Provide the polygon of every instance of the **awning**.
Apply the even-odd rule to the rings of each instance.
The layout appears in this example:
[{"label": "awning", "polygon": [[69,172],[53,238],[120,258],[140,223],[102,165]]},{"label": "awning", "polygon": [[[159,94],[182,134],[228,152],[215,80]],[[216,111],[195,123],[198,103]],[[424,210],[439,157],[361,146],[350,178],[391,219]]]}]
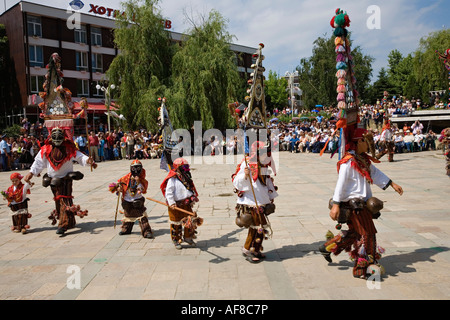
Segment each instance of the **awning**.
[{"label": "awning", "polygon": [[[107,111],[107,107],[101,102],[88,102],[88,107],[87,112],[90,113],[96,113],[105,112]],[[74,106],[73,111],[73,113],[76,113],[81,111],[81,107],[79,103],[80,102],[73,102]],[[111,111],[117,111],[118,109],[114,104],[113,102],[110,108]]]}]

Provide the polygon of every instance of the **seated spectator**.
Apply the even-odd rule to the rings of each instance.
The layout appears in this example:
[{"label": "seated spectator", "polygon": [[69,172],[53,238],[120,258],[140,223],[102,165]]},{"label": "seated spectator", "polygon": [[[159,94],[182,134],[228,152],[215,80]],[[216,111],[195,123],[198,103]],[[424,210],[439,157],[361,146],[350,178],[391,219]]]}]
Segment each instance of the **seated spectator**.
[{"label": "seated spectator", "polygon": [[314,137],[314,141],[311,141],[311,147],[310,149],[312,153],[320,153],[321,149],[324,147],[325,143],[325,141],[323,141],[323,136],[325,136],[321,133],[319,133]]},{"label": "seated spectator", "polygon": [[414,137],[410,131],[411,130],[406,130],[406,131],[405,135],[403,139],[405,146],[406,151],[411,152],[415,151],[414,150],[413,146],[414,142]]},{"label": "seated spectator", "polygon": [[155,136],[155,137],[152,141],[151,145],[152,149],[150,153],[151,158],[160,158],[162,154],[162,139],[161,142],[157,139],[159,138]]},{"label": "seated spectator", "polygon": [[414,150],[417,151],[422,151],[424,148],[425,136],[421,133],[419,133],[414,135],[415,138],[414,143]]},{"label": "seated spectator", "polygon": [[281,144],[281,151],[289,151],[290,145],[291,136],[290,132],[287,132],[285,135],[283,140]]},{"label": "seated spectator", "polygon": [[397,131],[395,131],[394,137],[395,151],[398,153],[403,153],[403,150],[405,146],[403,139],[403,132]]},{"label": "seated spectator", "polygon": [[296,134],[293,134],[293,135],[290,141],[290,149],[289,149],[292,153],[296,153],[298,149],[299,139]]},{"label": "seated spectator", "polygon": [[144,157],[143,151],[143,147],[140,141],[138,140],[136,140],[136,142],[134,146],[134,153],[133,155],[134,159],[143,159]]},{"label": "seated spectator", "polygon": [[300,152],[304,152],[309,148],[310,140],[311,140],[309,134],[305,134],[305,132],[301,132],[300,135],[300,141],[298,147],[298,148]]}]

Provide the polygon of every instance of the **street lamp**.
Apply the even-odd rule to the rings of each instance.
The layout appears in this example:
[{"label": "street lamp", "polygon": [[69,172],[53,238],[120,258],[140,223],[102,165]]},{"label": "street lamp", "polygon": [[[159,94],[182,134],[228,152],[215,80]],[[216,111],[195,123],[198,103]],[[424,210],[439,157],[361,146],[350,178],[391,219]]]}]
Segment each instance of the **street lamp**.
[{"label": "street lamp", "polygon": [[290,91],[291,109],[291,118],[293,118],[294,110],[294,106],[295,96],[293,90],[294,92],[294,78],[299,75],[297,70],[291,73],[288,71],[286,71],[285,76],[288,77],[288,83]]},{"label": "street lamp", "polygon": [[115,89],[117,87],[113,84],[108,85],[108,87],[100,86],[98,83],[96,86],[96,89],[105,92],[105,105],[107,108],[107,116],[108,128],[108,132],[111,132],[110,123],[110,112],[111,100],[110,95],[111,95],[110,91]]}]

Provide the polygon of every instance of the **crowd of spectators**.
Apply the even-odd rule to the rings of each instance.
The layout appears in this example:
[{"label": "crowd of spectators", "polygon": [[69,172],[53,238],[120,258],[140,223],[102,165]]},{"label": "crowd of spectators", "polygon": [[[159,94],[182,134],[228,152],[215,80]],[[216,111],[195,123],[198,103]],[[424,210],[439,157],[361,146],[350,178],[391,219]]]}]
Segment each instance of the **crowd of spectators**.
[{"label": "crowd of spectators", "polygon": [[[304,110],[294,109],[292,114],[290,108],[274,109],[273,116],[287,115],[292,120],[286,121],[270,121],[268,128],[277,129],[279,133],[275,143],[279,143],[279,150],[297,153],[318,153],[322,151],[326,153],[333,153],[337,151],[339,140],[339,132],[335,126],[339,110],[334,107],[320,106],[316,113]],[[162,154],[162,142],[161,137],[144,129],[124,132],[120,127],[116,130],[107,131],[106,126],[100,123],[95,133],[88,125],[89,136],[83,133],[76,134],[73,138],[75,143],[80,151],[91,155],[96,162],[126,159],[151,159],[160,158]],[[0,171],[28,169],[32,164],[35,156],[39,151],[48,134],[46,129],[41,122],[31,123],[26,119],[21,119],[22,128],[21,135],[16,138],[4,135],[0,136]],[[417,109],[431,106],[423,106],[420,100],[404,100],[395,98],[390,101],[386,101],[362,105],[359,116],[362,124],[365,128],[372,130],[377,149],[385,117],[407,116]],[[436,149],[436,140],[440,137],[430,129],[417,122],[409,126],[406,121],[402,128],[393,123],[393,131],[396,153],[413,152]],[[210,141],[193,142],[191,154],[208,154],[215,155],[217,151],[221,154],[231,154],[244,153],[239,148],[243,143],[238,135],[229,137],[224,135],[220,137],[212,137]],[[435,108],[450,108],[442,103],[436,103]],[[196,146],[201,146],[202,150],[195,150]]]},{"label": "crowd of spectators", "polygon": [[[87,137],[85,133],[77,133],[73,136],[73,140],[78,149],[82,152],[93,157],[96,162],[127,159],[151,159],[160,158],[162,154],[162,142],[161,137],[144,129],[124,132],[120,127],[116,130],[107,131],[103,125],[99,125],[97,132],[91,131]],[[22,122],[21,134],[17,137],[13,137],[6,134],[0,135],[0,171],[21,170],[30,169],[35,157],[44,143],[48,135],[46,128],[39,121],[32,125],[25,118]]]},{"label": "crowd of spectators", "polygon": [[113,160],[134,159],[149,159],[160,158],[162,153],[162,142],[161,137],[144,129],[133,131],[125,131],[120,127],[116,130],[95,132],[91,130],[87,138],[84,133],[74,136],[74,141],[80,151],[92,156],[96,162]]},{"label": "crowd of spectators", "polygon": [[[306,120],[283,122],[275,121],[268,126],[272,129],[278,129],[279,133],[279,150],[295,153],[335,153],[339,144],[339,130],[336,129],[336,109],[330,108],[326,112],[330,112],[326,118],[322,116],[311,117]],[[400,129],[396,123],[392,124],[392,130],[396,153],[425,151],[428,150],[436,150],[436,141],[439,137],[431,128],[424,128],[424,125],[417,120],[410,127],[406,121]],[[381,149],[380,140],[383,127],[384,112],[377,109],[370,109],[375,112],[369,114],[369,106],[361,111],[360,117],[361,121],[365,128],[372,131],[377,152]],[[377,116],[372,117],[373,114]]]}]

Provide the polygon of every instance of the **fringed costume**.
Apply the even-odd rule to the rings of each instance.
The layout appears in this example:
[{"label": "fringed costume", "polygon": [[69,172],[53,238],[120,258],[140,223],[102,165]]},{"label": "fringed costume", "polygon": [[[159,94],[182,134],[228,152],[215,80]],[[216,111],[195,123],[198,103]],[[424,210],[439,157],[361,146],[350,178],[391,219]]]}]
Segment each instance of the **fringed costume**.
[{"label": "fringed costume", "polygon": [[[332,218],[338,221],[337,229],[341,231],[341,224],[346,223],[349,230],[342,230],[336,237],[329,231],[326,236],[327,240],[319,249],[327,261],[331,262],[331,253],[337,255],[344,251],[348,252],[354,263],[353,276],[359,278],[366,278],[369,266],[377,267],[382,270],[378,262],[384,250],[377,245],[376,236],[377,232],[373,220],[379,217],[380,211],[383,207],[383,202],[372,196],[371,185],[376,185],[384,190],[391,185],[398,193],[402,194],[401,187],[395,184],[381,171],[371,163],[379,161],[365,153],[369,148],[368,143],[373,142],[372,135],[362,128],[358,128],[350,134],[352,142],[359,141],[354,149],[348,150],[337,165],[338,179],[333,197],[330,201],[330,210],[335,205],[339,206],[338,215]],[[366,150],[361,152],[360,144],[367,144]]]},{"label": "fringed costume", "polygon": [[87,215],[88,210],[81,210],[80,205],[74,205],[73,201],[72,190],[73,180],[81,180],[84,176],[80,171],[73,172],[73,160],[84,166],[88,164],[89,157],[77,150],[75,145],[72,140],[65,136],[63,130],[58,128],[54,128],[49,138],[36,156],[30,170],[31,176],[39,175],[44,169],[48,169],[46,173],[43,177],[43,187],[50,187],[54,196],[55,208],[49,217],[54,226],[59,219],[57,234],[64,234],[67,230],[75,227],[76,223],[75,216],[82,218]]},{"label": "fringed costume", "polygon": [[[198,194],[192,179],[188,162],[182,158],[178,158],[173,163],[170,171],[160,186],[162,193],[169,207],[168,212],[170,223],[170,229],[171,239],[176,249],[181,249],[181,242],[186,242],[190,245],[195,245],[196,231],[197,227],[203,223],[203,219],[198,216],[192,209],[195,202],[198,202]],[[192,211],[192,215],[187,213]],[[176,208],[183,209],[178,211]],[[183,210],[188,212],[183,212]]]},{"label": "fringed costume", "polygon": [[[265,257],[262,253],[263,248],[262,244],[271,232],[271,227],[267,216],[275,211],[275,206],[273,201],[278,195],[275,187],[267,169],[271,164],[272,161],[263,161],[268,165],[262,165],[258,154],[258,150],[264,147],[264,143],[256,142],[252,146],[252,153],[250,157],[246,157],[237,167],[236,171],[232,178],[233,185],[238,196],[236,208],[236,224],[240,227],[248,228],[248,234],[242,250],[244,255],[248,261],[253,263],[262,261],[260,260]],[[249,176],[245,175],[246,168],[249,168]]]},{"label": "fringed costume", "polygon": [[11,228],[13,232],[20,232],[25,235],[30,227],[28,224],[28,219],[31,218],[31,214],[28,211],[28,202],[29,200],[27,196],[30,192],[31,185],[28,182],[22,183],[21,179],[24,178],[18,173],[13,173],[10,177],[13,184],[5,191],[2,192],[2,194],[7,201],[9,206],[11,210],[12,222],[13,224]]},{"label": "fringed costume", "polygon": [[141,235],[145,238],[153,238],[153,233],[149,223],[145,205],[145,199],[143,195],[147,192],[148,184],[147,180],[145,179],[146,175],[145,169],[142,168],[142,163],[138,160],[134,160],[130,167],[130,173],[129,173],[118,180],[118,185],[121,186],[120,190],[122,190],[122,207],[124,210],[124,217],[122,220],[122,225],[120,235],[130,234],[136,221],[138,221],[141,229]]},{"label": "fringed costume", "polygon": [[78,116],[72,114],[73,106],[71,92],[63,86],[63,81],[61,69],[61,59],[58,53],[53,53],[46,68],[47,72],[43,86],[44,91],[39,93],[43,101],[39,105],[42,112],[40,116],[45,119],[44,125],[49,130],[49,136],[36,156],[25,181],[29,181],[33,176],[39,175],[44,169],[48,169],[43,178],[43,187],[50,186],[54,196],[55,208],[49,217],[53,226],[59,220],[57,234],[63,235],[67,230],[75,227],[75,216],[83,217],[87,215],[88,210],[81,210],[80,206],[73,203],[72,188],[73,180],[81,180],[84,176],[82,172],[73,172],[73,160],[84,166],[91,164],[91,170],[96,167],[94,161],[78,150],[73,140],[74,129],[73,124],[74,118]]}]

